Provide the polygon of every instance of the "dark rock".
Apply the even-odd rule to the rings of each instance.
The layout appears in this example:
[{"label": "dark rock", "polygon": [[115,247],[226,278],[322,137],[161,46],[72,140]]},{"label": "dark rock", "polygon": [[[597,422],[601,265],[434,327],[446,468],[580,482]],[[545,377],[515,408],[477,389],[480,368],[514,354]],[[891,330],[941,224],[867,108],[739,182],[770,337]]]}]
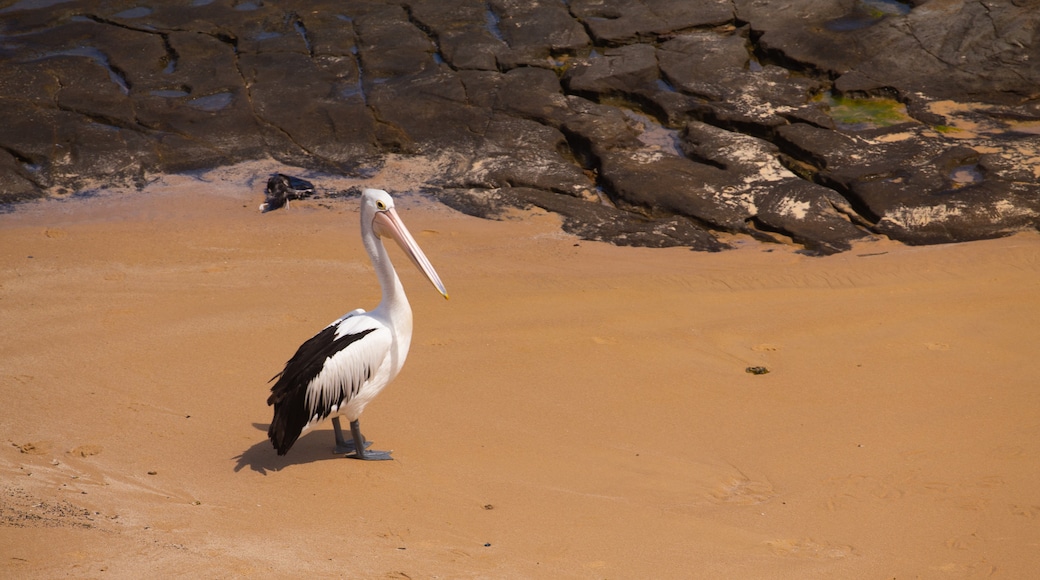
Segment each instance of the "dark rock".
[{"label": "dark rock", "polygon": [[563,3],[555,0],[489,0],[487,4],[497,22],[496,28],[510,48],[499,55],[499,66],[507,69],[519,66],[551,66],[551,57],[573,54],[589,45],[590,41],[582,24],[572,18]]},{"label": "dark rock", "polygon": [[562,156],[560,152],[567,150],[565,137],[560,131],[533,121],[506,117],[495,117],[488,123],[483,134],[484,139],[474,151],[473,155],[457,165],[457,169],[436,183],[451,188],[476,188],[498,189],[505,187],[526,187],[561,193],[576,197],[594,199],[593,184],[578,165]]},{"label": "dark rock", "polygon": [[390,80],[408,78],[434,71],[440,67],[435,58],[438,52],[436,44],[409,20],[409,15],[402,7],[388,5],[366,12],[354,20],[354,28],[358,37],[359,58],[364,75],[365,89],[369,90],[377,84]]},{"label": "dark rock", "polygon": [[785,179],[769,187],[769,191],[756,206],[755,225],[765,231],[788,236],[812,253],[825,255],[850,249],[852,241],[871,237],[867,230],[857,226],[850,221],[850,216],[856,215],[847,201],[831,189],[798,179]]},{"label": "dark rock", "polygon": [[568,92],[597,99],[614,97],[623,98],[631,97],[634,93],[646,91],[648,87],[654,87],[660,76],[657,61],[656,50],[651,44],[637,44],[617,48],[604,50],[602,56],[592,56],[574,61],[561,80]]},{"label": "dark rock", "polygon": [[518,187],[497,189],[450,189],[443,192],[440,198],[447,204],[459,210],[485,218],[496,219],[502,215],[503,208],[512,207],[524,209],[538,207],[563,216],[563,230],[586,239],[607,242],[623,246],[668,247],[682,246],[701,251],[720,251],[728,247],[709,232],[688,219],[678,216],[653,219],[605,205],[580,200],[570,196],[551,193],[543,190]]},{"label": "dark rock", "polygon": [[955,2],[927,2],[917,4],[905,14],[894,12],[862,22],[863,26],[827,26],[838,19],[850,16],[860,2],[802,0],[794,2],[770,0],[735,0],[739,19],[751,23],[764,54],[808,68],[827,72],[839,77],[855,73],[858,87],[871,89],[892,88],[903,94],[921,92],[937,99],[983,100],[1009,103],[1038,98],[1037,81],[1040,77],[1040,62],[1036,58],[1039,39],[1037,32],[1040,16],[1034,2],[992,4]]},{"label": "dark rock", "polygon": [[639,138],[640,133],[632,124],[620,108],[598,104],[576,96],[566,98],[568,113],[563,119],[561,128],[575,144],[578,152],[586,158],[586,164],[592,166],[597,164],[594,158],[602,156],[613,150],[624,150],[637,149],[643,145]]},{"label": "dark rock", "polygon": [[714,164],[726,172],[725,178],[717,181],[725,185],[715,195],[733,206],[742,207],[746,212],[744,219],[750,227],[789,236],[812,252],[825,254],[849,249],[850,241],[870,236],[868,231],[850,221],[857,217],[848,201],[833,190],[799,178],[781,163],[779,149],[770,142],[750,136],[731,133],[704,123],[692,122],[683,131],[683,148],[688,156]]},{"label": "dark rock", "polygon": [[612,151],[601,156],[601,173],[606,186],[618,201],[653,216],[657,212],[674,213],[695,217],[703,222],[732,231],[740,231],[750,214],[739,198],[720,193],[714,185],[725,180],[724,171],[712,166],[696,163],[691,160],[654,151],[635,150],[631,151]]},{"label": "dark rock", "polygon": [[662,71],[670,83],[677,89],[695,95],[702,95],[716,101],[723,96],[716,90],[706,90],[701,87],[708,86],[720,70],[745,71],[750,63],[750,46],[747,38],[737,34],[722,35],[708,31],[698,31],[678,36],[661,44],[658,50],[658,57]]},{"label": "dark rock", "polygon": [[1034,3],[874,2],[870,0],[735,0],[731,2],[675,0],[286,0],[282,2],[136,3],[129,0],[83,0],[76,2],[16,2],[0,10],[0,202],[107,186],[140,186],[154,173],[194,170],[267,157],[310,170],[363,176],[394,154],[425,155],[440,169],[422,189],[474,214],[534,205],[562,214],[567,231],[616,243],[721,250],[716,231],[800,245],[813,254],[840,251],[864,236],[885,235],[911,243],[934,243],[1000,235],[1040,224],[1037,128],[1040,124],[1040,14]]},{"label": "dark rock", "polygon": [[506,52],[509,48],[505,41],[495,36],[488,27],[488,19],[494,17],[488,14],[490,9],[482,3],[455,3],[438,0],[421,0],[410,5],[412,18],[422,26],[428,29],[435,38],[441,54],[444,59],[453,69],[460,70],[468,69],[498,71],[497,55]]},{"label": "dark rock", "polygon": [[652,41],[666,35],[693,28],[717,26],[732,22],[734,18],[733,9],[729,3],[715,2],[691,2],[687,0],[571,0],[570,7],[575,16],[585,23],[596,41],[610,45],[618,45]]},{"label": "dark rock", "polygon": [[241,72],[249,88],[249,99],[259,128],[269,151],[286,163],[301,165],[321,165],[324,169],[349,172],[380,153],[376,140],[376,120],[361,94],[358,70],[354,58],[338,56],[321,56],[313,58],[297,53],[277,54],[240,55]]},{"label": "dark rock", "polygon": [[478,143],[491,115],[490,109],[470,105],[465,87],[459,75],[447,70],[438,70],[423,75],[389,79],[385,82],[372,85],[367,92],[367,103],[372,109],[378,123],[386,128],[386,132],[391,138],[380,138],[383,151],[418,153],[446,149],[471,150]]},{"label": "dark rock", "polygon": [[0,204],[10,204],[37,198],[41,184],[34,181],[33,176],[25,170],[25,165],[7,151],[0,150],[0,175],[4,176],[5,182],[0,193]]},{"label": "dark rock", "polygon": [[531,67],[521,67],[509,71],[504,75],[498,76],[499,84],[494,94],[494,101],[490,104],[496,111],[506,115],[532,119],[541,122],[553,124],[553,120],[558,120],[570,115],[570,106],[562,92],[559,81],[554,72],[550,70]]},{"label": "dark rock", "polygon": [[926,134],[927,130],[918,126],[897,134],[846,135],[802,124],[780,128],[779,133],[794,155],[821,169],[816,178],[841,191],[878,232],[911,244],[941,243],[998,236],[1027,227],[1034,227],[1040,212],[1040,200],[1035,178],[1024,174],[1013,158],[995,154],[985,155],[967,146],[950,146]]}]

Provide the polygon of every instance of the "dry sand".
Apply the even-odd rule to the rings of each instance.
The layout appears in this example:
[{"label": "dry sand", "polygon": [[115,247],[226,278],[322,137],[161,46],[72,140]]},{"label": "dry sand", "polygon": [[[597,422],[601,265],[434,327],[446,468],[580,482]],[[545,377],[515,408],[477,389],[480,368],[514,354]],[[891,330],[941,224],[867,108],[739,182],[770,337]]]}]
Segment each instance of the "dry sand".
[{"label": "dry sand", "polygon": [[740,249],[716,254],[613,247],[560,234],[558,219],[537,212],[498,222],[473,219],[412,195],[399,198],[401,213],[450,289],[447,302],[393,249],[417,319],[411,356],[401,375],[366,411],[361,424],[377,448],[394,450],[395,461],[366,463],[334,457],[329,423],[305,435],[285,458],[277,457],[266,438],[268,382],[302,341],[347,310],[375,307],[379,289],[359,242],[356,202],[306,203],[261,216],[262,183],[232,179],[169,179],[140,194],[33,204],[0,217],[0,482],[0,577],[32,577],[667,578],[1030,578],[1040,569],[1040,397],[1036,357],[1040,334],[1040,235],[1022,234],[1001,240],[916,248],[878,240],[826,259],[805,257],[788,248],[738,240]]}]

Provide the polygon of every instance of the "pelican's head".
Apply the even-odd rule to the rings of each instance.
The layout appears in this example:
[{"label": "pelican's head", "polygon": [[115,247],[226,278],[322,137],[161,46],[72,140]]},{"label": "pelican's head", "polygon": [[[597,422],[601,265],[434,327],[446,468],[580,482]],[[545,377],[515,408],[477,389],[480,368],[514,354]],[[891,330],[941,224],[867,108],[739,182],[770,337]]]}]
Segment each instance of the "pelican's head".
[{"label": "pelican's head", "polygon": [[364,236],[370,231],[380,238],[391,238],[399,245],[404,252],[444,297],[449,298],[446,290],[437,273],[419,246],[406,227],[394,208],[394,200],[386,191],[375,189],[365,189],[362,195],[361,208],[362,230]]}]

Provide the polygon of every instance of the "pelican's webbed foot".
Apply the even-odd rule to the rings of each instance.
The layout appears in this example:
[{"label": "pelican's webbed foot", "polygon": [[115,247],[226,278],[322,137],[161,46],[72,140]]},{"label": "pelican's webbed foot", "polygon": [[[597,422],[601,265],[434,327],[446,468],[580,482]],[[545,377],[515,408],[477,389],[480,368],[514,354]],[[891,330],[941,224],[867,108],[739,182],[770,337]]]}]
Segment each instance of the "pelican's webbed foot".
[{"label": "pelican's webbed foot", "polygon": [[[392,460],[390,451],[367,450],[371,442],[366,441],[361,433],[358,420],[354,420],[350,424],[352,439],[353,440],[349,446],[350,450],[345,452],[345,456],[357,459],[366,460]],[[337,450],[341,447],[348,448],[347,442],[343,441],[341,446],[342,436],[341,430],[338,427],[338,417],[333,426],[337,428]]]},{"label": "pelican's webbed foot", "polygon": [[[336,444],[332,453],[339,454],[350,455],[354,454],[356,450],[356,446],[353,438],[349,440],[345,439],[343,433],[338,415],[332,419],[335,434]],[[366,440],[362,437],[365,449],[371,446],[371,442]]]}]

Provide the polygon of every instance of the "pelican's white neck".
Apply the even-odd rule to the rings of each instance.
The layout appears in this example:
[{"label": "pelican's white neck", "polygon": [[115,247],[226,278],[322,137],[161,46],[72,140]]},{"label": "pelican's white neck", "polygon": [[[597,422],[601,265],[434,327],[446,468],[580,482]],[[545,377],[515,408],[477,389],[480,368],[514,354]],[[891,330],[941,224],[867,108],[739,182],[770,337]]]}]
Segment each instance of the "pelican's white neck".
[{"label": "pelican's white neck", "polygon": [[401,281],[392,264],[387,251],[381,239],[373,234],[371,245],[366,238],[366,245],[381,287],[381,301],[375,310],[369,315],[384,321],[394,337],[391,355],[393,375],[397,373],[403,365],[410,346],[413,325],[412,312]]},{"label": "pelican's white neck", "polygon": [[381,301],[378,309],[394,311],[402,307],[409,311],[409,306],[403,286],[382,240],[373,235],[373,243],[367,249],[378,278],[381,288]]}]

